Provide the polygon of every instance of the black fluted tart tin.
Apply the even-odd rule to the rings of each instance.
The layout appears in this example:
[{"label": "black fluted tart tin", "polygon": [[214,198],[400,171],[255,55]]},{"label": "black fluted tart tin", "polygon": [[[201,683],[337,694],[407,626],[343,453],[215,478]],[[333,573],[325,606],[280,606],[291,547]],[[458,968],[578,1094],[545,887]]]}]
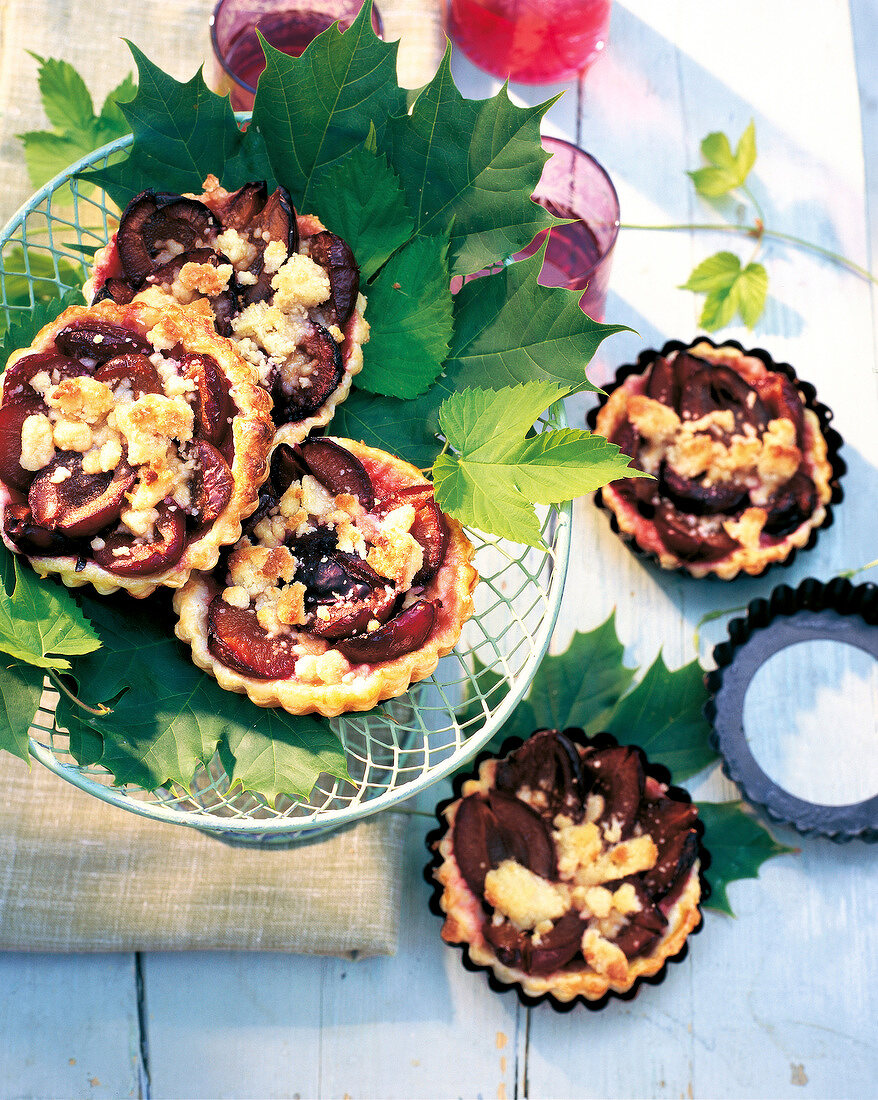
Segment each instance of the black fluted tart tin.
[{"label": "black fluted tart tin", "polygon": [[[609,990],[598,998],[592,999],[580,994],[569,1000],[561,1000],[548,991],[537,996],[526,993],[520,984],[503,982],[489,965],[476,962],[470,957],[468,941],[447,943],[448,947],[460,949],[463,968],[474,973],[484,972],[490,989],[497,993],[515,995],[520,1003],[527,1008],[545,1005],[560,1013],[570,1012],[579,1006],[591,1011],[601,1011],[612,1001],[630,1001],[638,995],[643,985],[658,986],[665,980],[668,963],[679,963],[687,959],[690,938],[700,932],[704,926],[703,907],[712,892],[705,873],[711,862],[710,854],[704,843],[704,824],[699,816],[693,825],[698,841],[700,899],[697,907],[700,918],[698,923],[688,934],[680,950],[666,958],[660,970],[654,974],[638,976],[630,989],[623,992]],[[470,779],[478,780],[481,765],[491,759],[503,760],[526,742],[521,737],[510,737],[503,742],[498,751],[484,750],[472,761],[472,770],[458,772],[452,780],[453,794],[438,803],[434,811],[438,825],[427,833],[424,841],[431,858],[424,868],[423,877],[432,888],[428,903],[431,912],[444,921],[447,914],[440,903],[445,889],[435,874],[444,862],[438,846],[450,827],[445,815],[447,808],[463,797],[463,786]],[[671,783],[671,772],[663,765],[651,762],[639,746],[631,746],[638,751],[645,775],[666,786],[668,797],[689,804],[693,801],[688,791]],[[609,733],[601,732],[588,737],[580,728],[567,728],[560,732],[577,743],[600,749],[618,747],[621,743]]]},{"label": "black fluted tart tin", "polygon": [[717,668],[706,674],[705,681],[710,694],[704,713],[712,726],[711,742],[721,755],[724,774],[739,786],[745,798],[776,822],[789,825],[805,836],[822,836],[840,844],[856,838],[869,843],[878,842],[878,794],[857,803],[834,805],[815,803],[794,796],[771,779],[758,764],[748,744],[743,718],[745,694],[759,668],[772,656],[789,645],[815,640],[833,640],[860,648],[878,660],[878,586],[870,583],[855,586],[843,577],[825,583],[808,577],[795,588],[785,585],[777,586],[768,597],[750,601],[745,616],[733,619],[728,625],[728,638],[712,651]]},{"label": "black fluted tart tin", "polygon": [[[738,340],[728,339],[720,343],[707,336],[699,336],[688,343],[678,340],[668,340],[660,350],[646,349],[639,354],[636,362],[622,365],[617,370],[612,381],[606,385],[597,403],[586,414],[586,423],[590,430],[595,431],[597,418],[611,394],[633,375],[643,375],[653,362],[674,352],[687,352],[699,344],[706,344],[717,350],[730,348],[761,361],[768,370],[782,374],[796,386],[803,398],[804,406],[816,415],[827,446],[827,457],[832,469],[830,501],[825,504],[825,517],[819,526],[813,528],[806,544],[800,548],[793,547],[785,559],[767,563],[759,573],[739,572],[724,583],[731,583],[737,579],[762,576],[773,567],[791,567],[800,550],[809,550],[815,545],[820,531],[833,525],[833,507],[842,501],[844,494],[840,482],[848,467],[840,454],[843,443],[842,436],[831,425],[834,415],[831,409],[817,399],[816,389],[811,383],[801,380],[790,364],[777,361],[763,348],[746,349]],[[656,554],[643,548],[630,536],[621,531],[616,516],[604,502],[601,490],[597,490],[593,497],[595,505],[608,516],[611,529],[637,558],[659,564]],[[696,580],[683,564],[672,569],[662,567],[662,571],[676,573]],[[722,580],[711,571],[707,576]]]}]

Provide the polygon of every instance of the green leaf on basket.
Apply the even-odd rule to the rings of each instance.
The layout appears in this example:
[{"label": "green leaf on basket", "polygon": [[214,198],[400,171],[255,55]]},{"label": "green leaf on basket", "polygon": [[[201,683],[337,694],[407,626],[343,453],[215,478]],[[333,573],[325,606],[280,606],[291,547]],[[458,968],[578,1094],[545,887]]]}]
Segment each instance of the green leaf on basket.
[{"label": "green leaf on basket", "polygon": [[457,387],[482,386],[493,388],[541,379],[566,385],[570,389],[597,390],[586,378],[585,371],[600,343],[615,332],[630,331],[626,326],[599,324],[581,312],[578,292],[541,286],[537,281],[545,250],[545,244],[531,257],[506,265],[499,272],[468,281],[455,296],[455,325],[448,365],[457,367]]},{"label": "green leaf on basket", "polygon": [[428,470],[443,447],[438,438],[440,405],[454,391],[440,379],[424,394],[412,400],[406,400],[369,394],[354,389],[345,402],[337,407],[331,426],[331,432],[339,436],[361,440],[368,445],[394,453],[421,469]]},{"label": "green leaf on basket", "polygon": [[[24,249],[20,246],[14,246],[3,254],[4,288],[5,304],[16,316],[20,316],[27,324],[27,314],[35,303],[45,303],[59,299],[64,292],[65,287],[75,289],[82,286],[84,279],[82,267],[60,256],[55,260],[52,255],[34,248]],[[5,318],[0,316],[0,335],[5,329]]]},{"label": "green leaf on basket", "polygon": [[412,399],[425,392],[437,377],[447,356],[453,327],[452,314],[452,299],[446,262],[448,237],[425,238],[415,238],[389,259],[369,289],[369,313],[381,319],[364,348],[364,367],[355,380],[359,388],[386,396]]},{"label": "green leaf on basket", "polygon": [[[12,595],[0,588],[0,651],[29,664],[43,668],[70,669],[70,662],[65,658],[91,652],[100,647],[98,636],[66,589],[55,583],[38,580],[32,572],[14,559],[15,584]],[[3,546],[2,555],[9,552]]]},{"label": "green leaf on basket", "polygon": [[205,177],[211,173],[222,179],[226,162],[241,152],[244,136],[236,124],[229,102],[206,88],[200,71],[187,83],[180,83],[151,62],[135,44],[128,42],[138,68],[139,82],[136,98],[120,107],[135,138],[130,156],[116,164],[86,172],[83,178],[102,186],[118,206],[124,207],[135,194],[149,185],[165,191],[200,192]]},{"label": "green leaf on basket", "polygon": [[43,688],[43,672],[31,665],[6,659],[0,662],[0,748],[25,761],[29,761],[28,744],[28,732],[38,708]]},{"label": "green leaf on basket", "polygon": [[313,716],[294,716],[276,708],[264,710],[257,726],[249,726],[242,722],[227,732],[219,747],[221,760],[233,787],[263,795],[273,807],[281,794],[309,797],[320,772],[343,780],[349,778],[343,750],[339,741],[326,720]]},{"label": "green leaf on basket", "polygon": [[534,107],[514,107],[505,88],[489,100],[466,100],[458,92],[450,72],[450,50],[445,56],[434,79],[419,94],[411,112],[396,111],[387,128],[390,161],[403,183],[418,235],[434,236],[451,227],[451,270],[454,275],[471,274],[526,247],[538,232],[553,225],[556,219],[531,199],[548,156],[539,140],[540,121],[555,99]]},{"label": "green leaf on basket", "polygon": [[724,195],[743,185],[756,160],[755,123],[751,120],[733,152],[727,135],[721,132],[714,132],[707,135],[701,143],[701,152],[709,166],[688,172],[699,194],[712,198]]},{"label": "green leaf on basket", "polygon": [[722,803],[698,802],[699,815],[705,826],[704,843],[711,856],[711,863],[705,874],[712,893],[704,906],[734,915],[727,894],[727,884],[738,879],[758,877],[759,869],[766,860],[774,856],[795,852],[797,849],[778,843],[740,800]]},{"label": "green leaf on basket", "polygon": [[519,542],[538,547],[543,545],[534,504],[550,505],[577,497],[621,477],[636,475],[616,445],[586,431],[561,429],[529,434],[540,414],[566,394],[567,389],[548,382],[533,382],[494,391],[470,389],[455,393],[443,403],[439,415],[441,428],[455,453],[443,453],[434,461],[433,472],[437,501],[441,508],[467,525]]},{"label": "green leaf on basket", "polygon": [[32,309],[11,312],[11,320],[4,333],[0,345],[0,366],[4,369],[9,358],[13,352],[29,346],[41,328],[52,321],[71,305],[84,303],[81,289],[77,287],[67,291],[59,298],[52,297],[36,302]]},{"label": "green leaf on basket", "polygon": [[348,30],[341,34],[335,24],[313,40],[299,58],[291,58],[262,40],[267,63],[259,81],[253,109],[253,124],[262,133],[275,177],[287,187],[302,208],[309,211],[319,171],[352,152],[367,139],[373,125],[380,141],[389,118],[406,112],[406,96],[396,81],[397,43],[386,43],[375,35],[371,25],[371,3],[366,3]]},{"label": "green leaf on basket", "polygon": [[768,274],[763,264],[752,262],[742,269],[739,258],[735,254],[724,251],[709,257],[696,267],[681,288],[707,294],[699,323],[707,331],[715,331],[729,324],[738,312],[748,328],[753,328],[764,311],[768,286]]},{"label": "green leaf on basket", "polygon": [[676,783],[696,775],[717,758],[717,754],[709,744],[710,725],[702,714],[708,695],[703,679],[703,672],[696,660],[674,671],[669,670],[660,653],[637,685],[619,702],[605,728],[621,742],[639,745],[651,760],[656,760],[668,767]]},{"label": "green leaf on basket", "polygon": [[[388,258],[413,235],[414,222],[405,205],[405,197],[399,178],[389,165],[386,157],[364,143],[340,160],[316,173],[311,192],[314,210],[325,225],[349,244],[357,260],[363,280],[371,279]],[[369,291],[369,297],[372,304],[374,291]]]},{"label": "green leaf on basket", "polygon": [[[174,637],[171,618],[153,604],[148,608],[131,601],[120,609],[83,595],[82,602],[103,643],[101,649],[77,660],[71,674],[76,681],[78,697],[90,704],[105,704],[111,712],[99,718],[62,694],[57,710],[59,724],[71,730],[71,752],[82,752],[94,763],[97,735],[104,742],[100,763],[112,772],[118,783],[133,783],[152,789],[172,781],[189,789],[198,766],[209,761],[218,747],[224,752],[242,746],[250,791],[273,799],[277,794],[278,776],[297,778],[295,793],[308,793],[322,772],[347,779],[343,752],[327,723],[283,715],[253,705],[246,697],[224,691],[215,680],[196,666]],[[269,741],[276,736],[282,739],[272,751],[279,763],[274,773],[260,762],[259,738]]]}]

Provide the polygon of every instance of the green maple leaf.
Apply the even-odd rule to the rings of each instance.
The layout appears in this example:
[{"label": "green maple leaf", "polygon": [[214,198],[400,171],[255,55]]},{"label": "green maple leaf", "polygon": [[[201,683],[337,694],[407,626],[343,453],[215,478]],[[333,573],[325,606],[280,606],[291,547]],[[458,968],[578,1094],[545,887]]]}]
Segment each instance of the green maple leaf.
[{"label": "green maple leaf", "polygon": [[371,3],[366,3],[348,30],[342,34],[335,24],[314,39],[300,57],[293,59],[262,40],[267,65],[259,80],[253,110],[253,123],[263,136],[275,176],[307,210],[311,207],[311,189],[320,170],[347,155],[366,140],[373,125],[380,141],[389,118],[406,111],[406,96],[396,81],[397,43],[386,43],[375,35],[371,25]]},{"label": "green maple leaf", "polygon": [[131,102],[119,105],[135,138],[130,155],[118,163],[84,173],[83,178],[104,188],[117,205],[124,207],[133,195],[150,186],[166,191],[199,192],[203,181],[210,172],[222,179],[227,161],[240,153],[244,138],[236,123],[228,99],[218,96],[206,87],[200,71],[187,83],[180,83],[152,63],[134,44],[129,42],[129,47],[137,65],[139,77],[137,95]]},{"label": "green maple leaf", "polygon": [[633,690],[621,699],[604,728],[621,742],[639,745],[651,760],[659,760],[669,769],[676,783],[699,773],[718,756],[709,743],[710,726],[702,714],[708,695],[703,679],[703,672],[696,660],[675,671],[668,670],[660,654]]},{"label": "green maple leaf", "polygon": [[701,151],[709,166],[688,172],[699,194],[709,197],[719,197],[744,185],[756,159],[755,123],[751,120],[733,152],[727,135],[721,132],[711,132],[701,142]]},{"label": "green maple leaf", "polygon": [[752,816],[752,812],[740,800],[722,803],[698,802],[699,815],[705,825],[704,842],[711,856],[711,863],[705,874],[712,893],[705,906],[734,916],[727,894],[727,883],[744,878],[756,878],[761,865],[771,857],[797,851],[795,849],[776,842],[767,830]]},{"label": "green maple leaf", "polygon": [[329,226],[350,245],[359,265],[362,279],[370,280],[390,256],[413,235],[414,222],[405,205],[405,197],[399,178],[389,165],[386,156],[364,145],[352,151],[341,160],[316,173],[311,192],[314,209],[325,225]]},{"label": "green maple leaf", "polygon": [[580,292],[544,287],[537,283],[546,247],[545,243],[533,256],[506,266],[497,273],[475,279],[462,286],[455,298],[455,325],[448,366],[457,368],[456,386],[486,386],[493,388],[540,379],[562,383],[573,389],[597,390],[585,377],[585,370],[600,343],[615,332],[630,331],[626,326],[596,323],[579,308]]},{"label": "green maple leaf", "polygon": [[457,275],[473,273],[522,249],[542,230],[554,224],[555,218],[531,199],[547,157],[539,139],[540,121],[555,99],[534,107],[520,108],[512,104],[504,87],[494,98],[482,101],[464,100],[454,84],[450,70],[450,55],[447,51],[435,77],[419,94],[410,113],[399,110],[386,128],[390,162],[401,177],[418,235],[434,236],[451,227],[451,271]]},{"label": "green maple leaf", "polygon": [[565,396],[567,389],[547,382],[532,382],[495,391],[471,389],[451,395],[440,408],[439,421],[446,438],[457,453],[442,453],[432,466],[437,501],[441,508],[467,525],[519,542],[538,547],[543,545],[534,504],[554,504],[587,493],[619,477],[636,476],[617,446],[594,434],[569,428],[528,435],[535,421],[548,406]]},{"label": "green maple leaf", "polygon": [[326,722],[313,716],[292,716],[279,709],[265,710],[257,727],[248,727],[243,721],[228,731],[219,746],[220,758],[231,782],[231,787],[261,794],[273,806],[280,795],[297,795],[307,799],[313,788],[318,774],[322,772],[344,780],[349,778],[343,751],[337,737]]},{"label": "green maple leaf", "polygon": [[[207,763],[221,745],[244,745],[248,760],[242,769],[251,785],[246,789],[273,799],[279,794],[278,778],[296,780],[296,788],[282,793],[307,794],[323,771],[347,779],[343,752],[328,724],[311,718],[304,720],[255,707],[247,698],[226,692],[194,663],[173,636],[170,616],[163,616],[153,603],[148,608],[130,601],[122,610],[84,596],[83,603],[103,642],[102,649],[76,660],[72,673],[80,699],[111,708],[105,716],[93,715],[62,694],[57,710],[59,724],[71,732],[71,751],[82,763],[98,761],[112,772],[118,783],[134,783],[151,790],[170,781],[189,788],[198,765]],[[278,762],[272,779],[266,766],[253,766],[253,747],[261,738],[275,740],[273,751]]]},{"label": "green maple leaf", "polygon": [[369,289],[369,313],[380,319],[364,348],[364,367],[355,380],[358,387],[387,396],[412,399],[427,390],[438,374],[447,356],[452,330],[452,298],[446,261],[449,240],[445,236],[438,238],[416,238],[395,254],[385,265]]},{"label": "green maple leaf", "polygon": [[22,662],[7,661],[0,662],[0,748],[29,763],[28,732],[38,708],[43,688],[43,673],[33,666]]},{"label": "green maple leaf", "polygon": [[[96,634],[67,590],[56,584],[38,580],[32,572],[24,567],[15,559],[13,563],[14,585],[11,594],[5,586],[0,590],[0,650],[16,659],[41,668],[67,669],[71,667],[66,657],[88,653],[98,648],[101,644]],[[5,547],[0,547],[0,556],[11,556]],[[4,564],[4,575],[8,576],[8,564]]]},{"label": "green maple leaf", "polygon": [[731,252],[722,251],[706,259],[695,268],[682,288],[707,295],[699,323],[707,331],[715,331],[729,324],[738,312],[748,327],[752,329],[763,313],[767,296],[768,276],[765,267],[761,264],[753,262],[742,268],[739,258]]}]

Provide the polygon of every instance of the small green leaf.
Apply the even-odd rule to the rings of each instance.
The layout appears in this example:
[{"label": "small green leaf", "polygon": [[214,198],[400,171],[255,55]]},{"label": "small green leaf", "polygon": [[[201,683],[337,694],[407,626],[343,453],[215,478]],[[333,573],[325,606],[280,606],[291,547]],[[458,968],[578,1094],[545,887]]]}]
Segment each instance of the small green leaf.
[{"label": "small green leaf", "polygon": [[313,716],[293,716],[280,709],[268,709],[257,728],[249,728],[242,723],[229,731],[219,747],[220,757],[233,789],[237,786],[246,791],[261,794],[273,807],[280,795],[296,795],[307,799],[316,782],[315,770],[342,780],[350,780],[342,746],[327,722]]},{"label": "small green leaf", "polygon": [[311,189],[320,170],[349,154],[367,138],[373,124],[380,140],[388,119],[406,111],[405,95],[396,82],[396,59],[398,43],[386,43],[375,35],[371,25],[371,3],[366,3],[349,29],[341,34],[335,24],[314,39],[300,57],[292,58],[263,41],[267,65],[259,81],[253,109],[253,123],[263,136],[275,176],[289,188],[295,201],[305,210],[311,209]]},{"label": "small green leaf", "polygon": [[412,399],[427,390],[436,378],[448,353],[448,344],[452,334],[452,299],[446,262],[448,238],[415,238],[388,261],[369,289],[369,315],[372,326],[369,343],[364,346],[364,368],[355,380],[358,387],[387,396]]},{"label": "small green leaf", "polygon": [[754,165],[757,157],[755,123],[752,119],[741,137],[735,150],[735,163],[739,170],[743,172],[745,180]]},{"label": "small green leaf", "polygon": [[621,743],[639,745],[651,760],[660,762],[669,768],[676,783],[698,774],[718,756],[709,743],[710,726],[702,712],[708,697],[702,670],[696,660],[674,671],[669,670],[660,654],[638,684],[618,704],[605,728]]},{"label": "small green leaf", "polygon": [[702,195],[709,198],[717,198],[729,193],[741,185],[741,180],[738,173],[733,170],[710,167],[706,167],[690,171],[686,173],[692,178],[697,192]]},{"label": "small green leaf", "polygon": [[734,286],[734,294],[738,311],[747,327],[753,329],[764,311],[767,296],[768,284],[768,275],[764,266],[757,263],[750,263],[741,273]]},{"label": "small green leaf", "polygon": [[129,132],[128,124],[119,104],[131,102],[136,95],[137,86],[130,71],[120,84],[108,93],[103,105],[99,118],[103,127],[115,131],[114,136],[120,137]]},{"label": "small green leaf", "polygon": [[61,131],[80,130],[88,126],[95,117],[92,98],[81,76],[70,63],[57,59],[45,59],[34,53],[30,54],[40,63],[38,82],[44,110],[50,122]]},{"label": "small green leaf", "polygon": [[701,262],[691,273],[686,283],[681,285],[680,289],[686,289],[700,293],[729,290],[741,272],[740,259],[734,254],[727,251],[721,251]]},{"label": "small green leaf", "polygon": [[545,244],[533,256],[506,266],[497,273],[469,281],[460,289],[455,298],[455,325],[448,365],[457,368],[456,386],[483,386],[493,388],[541,379],[584,390],[597,389],[586,379],[585,369],[602,341],[616,332],[629,331],[626,326],[601,324],[586,316],[579,307],[580,292],[540,286],[537,281],[545,253]]},{"label": "small green leaf", "polygon": [[711,132],[701,141],[701,151],[704,158],[711,164],[717,167],[731,169],[736,166],[735,159],[729,140],[726,134],[722,132]]},{"label": "small green leaf", "polygon": [[723,132],[714,132],[706,136],[701,143],[701,153],[711,166],[688,172],[699,194],[712,198],[719,197],[743,185],[756,160],[755,124],[752,120],[741,136],[733,155],[728,137]]},{"label": "small green leaf", "polygon": [[[5,589],[0,589],[0,651],[29,664],[43,668],[70,669],[70,663],[65,657],[92,652],[101,644],[96,634],[67,590],[54,583],[39,580],[15,558],[13,566],[15,577],[14,591],[10,596]],[[10,552],[0,546],[0,556],[5,557]]]},{"label": "small green leaf", "polygon": [[790,853],[798,850],[776,842],[768,831],[752,816],[752,812],[740,801],[722,803],[698,803],[699,816],[705,824],[704,843],[711,856],[711,863],[705,875],[712,891],[706,907],[734,915],[727,894],[727,886],[731,881],[758,877],[759,868],[768,859],[774,856]]},{"label": "small green leaf", "polygon": [[361,145],[341,160],[315,174],[312,191],[314,209],[322,221],[349,244],[357,260],[363,280],[370,280],[391,254],[412,236],[414,223],[405,206],[405,197],[399,179],[390,167],[385,157]]},{"label": "small green leaf", "polygon": [[433,473],[437,503],[465,524],[498,536],[538,547],[543,545],[534,503],[553,504],[579,496],[620,477],[637,476],[617,446],[592,433],[571,429],[548,430],[525,438],[539,415],[567,391],[548,382],[533,382],[496,391],[468,390],[451,395],[441,407],[439,417],[445,436],[458,453],[444,453],[434,462]]},{"label": "small green leaf", "polygon": [[29,664],[5,660],[0,663],[0,748],[29,763],[28,732],[38,708],[43,688],[43,673]]}]

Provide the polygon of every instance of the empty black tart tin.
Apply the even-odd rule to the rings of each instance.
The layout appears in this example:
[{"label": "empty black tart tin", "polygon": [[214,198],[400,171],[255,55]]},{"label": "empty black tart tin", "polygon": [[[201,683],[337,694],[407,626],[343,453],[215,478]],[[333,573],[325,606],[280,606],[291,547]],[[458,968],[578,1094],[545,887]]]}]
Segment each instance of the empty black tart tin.
[{"label": "empty black tart tin", "polygon": [[794,589],[784,584],[775,588],[768,598],[751,600],[745,617],[733,619],[728,626],[728,640],[716,646],[713,653],[717,668],[704,677],[711,696],[704,710],[713,727],[712,742],[722,757],[724,773],[737,784],[748,801],[763,808],[773,821],[790,825],[804,835],[821,835],[839,843],[856,838],[868,842],[878,841],[878,794],[848,805],[825,805],[804,800],[783,789],[764,772],[752,753],[744,726],[744,699],[757,670],[776,653],[790,645],[815,640],[832,640],[858,647],[878,661],[878,586],[870,583],[857,586],[840,577],[826,584],[809,577]]},{"label": "empty black tart tin", "polygon": [[[468,940],[446,941],[450,946],[461,949],[462,966],[472,972],[484,972],[491,989],[499,993],[514,993],[525,1008],[547,1003],[555,1011],[568,1012],[580,1005],[591,1011],[601,1010],[613,999],[627,1001],[635,997],[643,984],[657,985],[664,981],[668,963],[682,962],[688,954],[688,938],[700,931],[703,925],[702,905],[711,892],[704,873],[710,864],[710,855],[703,843],[704,826],[699,817],[691,825],[697,839],[698,879],[700,897],[696,905],[697,924],[689,929],[678,951],[665,954],[656,973],[637,976],[630,987],[621,993],[611,989],[596,998],[579,994],[569,999],[558,998],[550,990],[537,995],[526,992],[520,981],[503,981],[495,971],[491,962],[480,962],[473,959],[470,952],[471,944]],[[447,920],[448,914],[442,903],[446,884],[439,879],[440,869],[449,864],[439,846],[452,827],[445,812],[464,797],[463,787],[469,780],[480,781],[482,765],[490,761],[503,762],[525,743],[520,737],[506,739],[498,752],[485,751],[475,758],[472,771],[458,773],[453,780],[453,795],[439,803],[435,809],[438,825],[427,834],[425,842],[431,857],[424,870],[424,878],[433,887],[428,906],[435,915]],[[648,762],[643,751],[635,746],[629,746],[637,752],[647,780],[652,779],[666,788],[666,797],[686,806],[691,805],[691,796],[683,789],[672,785],[670,773],[664,766]],[[579,728],[568,728],[560,732],[575,744],[596,749],[615,749],[620,743],[609,733],[600,733],[589,737]],[[534,736],[558,731],[536,730]]]},{"label": "empty black tart tin", "polygon": [[[833,519],[832,507],[844,498],[840,480],[847,468],[839,453],[844,440],[830,425],[833,418],[832,410],[817,400],[815,386],[799,379],[791,364],[777,362],[762,348],[746,349],[739,341],[729,340],[719,343],[703,335],[688,343],[670,339],[660,350],[646,349],[639,354],[636,362],[619,367],[612,382],[607,385],[597,405],[588,412],[586,420],[590,429],[595,430],[599,415],[612,394],[632,376],[641,376],[659,359],[676,352],[688,352],[700,345],[705,345],[720,352],[729,349],[760,361],[768,371],[779,374],[794,384],[802,398],[804,407],[816,416],[827,450],[826,458],[831,468],[829,498],[823,505],[825,514],[821,522],[811,529],[806,543],[800,547],[793,546],[783,559],[766,562],[759,570],[746,569],[744,576],[760,576],[773,566],[788,566],[793,563],[799,549],[810,549],[816,542],[819,530],[831,526]],[[632,534],[621,529],[616,515],[599,489],[594,496],[595,504],[608,515],[611,528],[636,556],[661,564],[657,553],[642,547]],[[694,576],[684,561],[675,566],[663,565],[667,569],[689,576]],[[701,575],[729,580],[742,576],[742,571],[726,578],[709,567]]]}]

